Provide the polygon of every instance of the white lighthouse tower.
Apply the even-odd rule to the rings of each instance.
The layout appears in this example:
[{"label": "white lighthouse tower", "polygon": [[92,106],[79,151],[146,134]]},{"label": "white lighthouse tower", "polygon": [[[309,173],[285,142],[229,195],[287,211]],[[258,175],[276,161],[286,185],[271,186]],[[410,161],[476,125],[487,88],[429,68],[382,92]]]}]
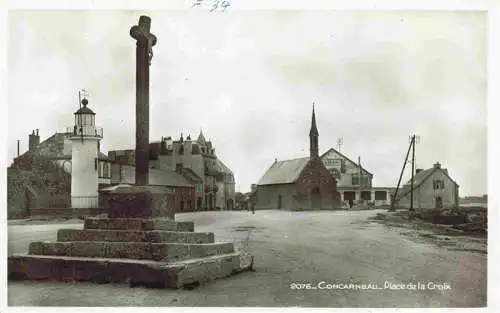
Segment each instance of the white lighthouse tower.
[{"label": "white lighthouse tower", "polygon": [[74,113],[75,118],[73,127],[68,128],[67,132],[72,144],[71,185],[71,202],[72,208],[98,208],[98,161],[99,143],[103,136],[103,128],[95,126],[95,114],[91,109],[87,107],[88,101],[84,95],[83,100],[80,96],[80,109]]}]

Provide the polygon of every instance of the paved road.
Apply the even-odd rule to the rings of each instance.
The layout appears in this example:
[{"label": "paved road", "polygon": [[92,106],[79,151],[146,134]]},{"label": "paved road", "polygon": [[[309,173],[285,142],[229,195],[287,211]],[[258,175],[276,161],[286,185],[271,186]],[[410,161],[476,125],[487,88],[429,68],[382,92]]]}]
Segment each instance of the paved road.
[{"label": "paved road", "polygon": [[[248,236],[249,250],[255,257],[257,271],[244,273],[204,285],[194,290],[158,290],[128,287],[121,285],[110,285],[21,282],[10,282],[8,286],[8,305],[47,306],[272,306],[331,307],[480,307],[486,305],[487,275],[487,255],[463,251],[453,251],[427,243],[414,242],[397,230],[375,223],[362,223],[369,217],[375,215],[377,211],[337,212],[296,212],[258,211],[255,215],[245,212],[208,212],[178,215],[177,220],[194,220],[197,231],[215,231],[217,241],[245,241]],[[37,240],[54,240],[57,228],[82,228],[81,224],[9,226],[9,252],[25,252],[30,241]],[[289,287],[293,283],[311,284],[313,288],[321,281],[328,283],[376,284],[383,289],[373,290],[336,289],[293,290]],[[394,284],[403,283],[439,284],[450,286],[448,290],[398,290],[384,289],[386,282]]]}]

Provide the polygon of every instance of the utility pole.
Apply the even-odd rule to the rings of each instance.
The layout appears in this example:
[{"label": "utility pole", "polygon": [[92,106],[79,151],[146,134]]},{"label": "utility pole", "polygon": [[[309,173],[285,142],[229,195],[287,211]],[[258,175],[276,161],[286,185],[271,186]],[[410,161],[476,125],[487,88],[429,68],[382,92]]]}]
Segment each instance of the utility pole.
[{"label": "utility pole", "polygon": [[17,157],[21,156],[20,155],[20,140],[17,140]]},{"label": "utility pole", "polygon": [[411,137],[412,153],[412,164],[411,183],[411,187],[410,194],[411,192],[410,207],[410,211],[412,212],[414,211],[413,202],[414,181],[415,165],[415,148],[417,140],[419,141],[421,137],[414,135]]},{"label": "utility pole", "polygon": [[415,166],[414,162],[415,158],[415,135],[413,135],[411,140],[412,150],[412,168],[411,179],[410,196],[411,194],[410,201],[410,210],[411,212],[414,211],[413,206],[413,196],[414,180],[414,176]]},{"label": "utility pole", "polygon": [[396,189],[391,202],[391,206],[390,211],[395,211],[395,203],[396,201],[399,188],[405,168],[408,162],[408,158],[412,147],[412,142],[410,142],[410,144],[408,148],[407,154],[406,154],[402,169],[400,175],[397,185]]},{"label": "utility pole", "polygon": [[360,156],[358,156],[358,167],[359,183],[359,196],[360,198],[358,203],[361,204],[362,202],[362,195],[361,178],[361,165]]}]

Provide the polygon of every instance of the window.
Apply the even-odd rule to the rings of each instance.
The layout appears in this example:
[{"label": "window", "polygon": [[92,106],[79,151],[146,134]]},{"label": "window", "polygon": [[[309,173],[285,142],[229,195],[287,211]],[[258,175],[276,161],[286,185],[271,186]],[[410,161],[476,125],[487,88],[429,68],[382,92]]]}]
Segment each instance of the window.
[{"label": "window", "polygon": [[345,160],[341,159],[340,162],[341,160],[341,173],[346,173]]},{"label": "window", "polygon": [[387,200],[387,195],[386,191],[375,191],[375,200]]},{"label": "window", "polygon": [[434,180],[433,183],[433,189],[435,190],[444,189],[444,181],[442,180]]},{"label": "window", "polygon": [[[370,177],[367,175],[363,175],[362,173],[361,178],[361,185],[367,187],[370,187]],[[357,186],[359,186],[360,184],[359,174],[352,174],[352,185]]]},{"label": "window", "polygon": [[359,175],[355,174],[353,174],[352,177],[352,185],[359,185]]}]

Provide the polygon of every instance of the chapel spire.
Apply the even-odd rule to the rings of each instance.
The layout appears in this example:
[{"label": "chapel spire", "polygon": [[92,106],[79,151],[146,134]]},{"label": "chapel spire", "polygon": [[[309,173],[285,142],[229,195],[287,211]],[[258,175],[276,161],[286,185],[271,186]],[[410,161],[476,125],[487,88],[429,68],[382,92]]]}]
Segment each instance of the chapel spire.
[{"label": "chapel spire", "polygon": [[311,158],[320,156],[319,155],[319,147],[318,142],[319,134],[316,123],[315,110],[315,106],[313,101],[312,119],[311,122],[311,126],[309,134],[310,140],[310,156]]}]

